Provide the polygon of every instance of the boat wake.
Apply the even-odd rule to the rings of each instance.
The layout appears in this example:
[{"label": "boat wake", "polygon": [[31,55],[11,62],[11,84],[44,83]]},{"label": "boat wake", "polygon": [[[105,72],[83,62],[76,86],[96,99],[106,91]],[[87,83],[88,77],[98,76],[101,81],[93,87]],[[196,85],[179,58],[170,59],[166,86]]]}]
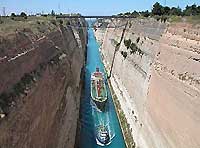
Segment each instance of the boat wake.
[{"label": "boat wake", "polygon": [[95,109],[97,111],[102,113],[102,112],[97,106],[94,102],[94,101],[91,100],[90,103],[92,107],[92,109]]},{"label": "boat wake", "polygon": [[104,146],[110,145],[111,144],[113,139],[115,136],[116,135],[111,133],[109,125],[99,125],[95,127],[96,129],[95,137],[97,145]]}]

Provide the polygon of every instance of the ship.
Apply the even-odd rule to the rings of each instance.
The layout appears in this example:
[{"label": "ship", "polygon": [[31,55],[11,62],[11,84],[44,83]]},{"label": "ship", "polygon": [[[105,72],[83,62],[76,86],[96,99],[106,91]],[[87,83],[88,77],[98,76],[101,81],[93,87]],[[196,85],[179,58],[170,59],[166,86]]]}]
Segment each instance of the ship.
[{"label": "ship", "polygon": [[93,101],[96,105],[99,110],[101,111],[105,111],[105,108],[107,100],[107,92],[104,80],[104,76],[102,72],[99,71],[99,68],[96,68],[96,70],[93,74],[92,72],[91,79],[91,96]]},{"label": "ship", "polygon": [[100,125],[96,127],[96,143],[101,146],[105,146],[110,144],[111,143],[111,139],[109,133],[109,131],[107,127],[103,125]]}]

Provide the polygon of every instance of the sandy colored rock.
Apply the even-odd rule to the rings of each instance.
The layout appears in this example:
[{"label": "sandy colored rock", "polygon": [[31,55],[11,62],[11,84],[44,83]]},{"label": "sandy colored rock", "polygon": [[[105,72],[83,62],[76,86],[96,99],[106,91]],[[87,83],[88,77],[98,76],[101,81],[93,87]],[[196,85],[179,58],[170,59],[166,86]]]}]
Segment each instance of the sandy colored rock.
[{"label": "sandy colored rock", "polygon": [[[134,19],[130,21],[131,27],[127,28],[124,39],[130,39],[142,51],[143,55],[141,56],[138,52],[131,54],[129,49],[126,48],[123,41],[118,52],[116,54],[111,81],[112,85],[121,105],[123,111],[132,130],[132,134],[137,147],[148,148],[189,148],[200,148],[200,143],[199,139],[200,133],[200,128],[199,124],[200,116],[199,106],[200,102],[200,61],[199,63],[200,55],[199,33],[200,31],[198,25],[195,26],[187,23],[175,23],[171,24],[167,23],[162,23],[150,18],[148,19]],[[119,41],[123,28],[117,29],[109,28],[105,30],[99,29],[95,32],[95,36],[102,46],[99,48],[106,68],[109,71],[115,47],[111,41],[112,40]],[[121,51],[129,53],[125,60],[123,56],[122,57]],[[123,23],[125,22],[118,22],[118,24]]]}]

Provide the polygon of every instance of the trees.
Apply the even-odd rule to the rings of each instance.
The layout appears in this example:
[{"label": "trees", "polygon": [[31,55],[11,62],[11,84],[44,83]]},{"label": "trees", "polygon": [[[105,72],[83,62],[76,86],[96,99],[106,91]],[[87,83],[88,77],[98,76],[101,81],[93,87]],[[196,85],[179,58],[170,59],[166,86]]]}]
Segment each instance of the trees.
[{"label": "trees", "polygon": [[164,12],[165,15],[169,15],[170,13],[170,9],[171,11],[170,7],[166,6],[163,8]]},{"label": "trees", "polygon": [[130,12],[126,12],[125,14],[124,12],[124,15],[129,16],[132,14]]},{"label": "trees", "polygon": [[131,44],[131,40],[129,38],[128,40],[124,40],[124,44],[127,48],[128,49],[129,49]]},{"label": "trees", "polygon": [[139,13],[137,11],[133,11],[131,14],[132,16],[137,17],[139,16]]},{"label": "trees", "polygon": [[53,9],[51,12],[52,17],[53,16],[55,16],[55,11]]},{"label": "trees", "polygon": [[27,16],[25,12],[21,12],[20,16],[22,17],[26,17]]},{"label": "trees", "polygon": [[196,4],[191,5],[193,6],[188,6],[188,4],[183,12],[183,14],[187,16],[200,14],[200,6],[197,7]]},{"label": "trees", "polygon": [[171,8],[167,6],[162,6],[160,3],[156,2],[153,6],[152,10],[149,12],[148,10],[139,12],[135,11],[131,12],[133,13],[128,12],[124,13],[125,14],[121,13],[117,15],[124,16],[128,16],[130,15],[134,17],[138,17],[141,16],[146,17],[153,16],[159,20],[163,18],[164,22],[165,22],[167,18],[169,18],[168,16],[172,15],[181,16],[187,16],[196,15],[200,15],[200,6],[198,6],[195,4],[194,4],[190,6],[187,5],[185,9],[183,10],[179,7],[171,7]]},{"label": "trees", "polygon": [[130,48],[131,49],[130,54],[135,54],[138,49],[137,45],[135,43],[131,43]]},{"label": "trees", "polygon": [[153,5],[152,14],[155,15],[159,15],[159,16],[163,15],[164,10],[162,5],[159,5],[161,4],[157,2]]},{"label": "trees", "polygon": [[140,12],[141,15],[145,17],[149,17],[150,16],[150,12],[147,10],[145,11]]},{"label": "trees", "polygon": [[172,7],[170,11],[170,15],[175,15],[179,16],[182,15],[182,11],[181,8],[177,7],[178,8]]},{"label": "trees", "polygon": [[192,16],[193,15],[197,15],[198,12],[196,4],[193,4],[191,7]]},{"label": "trees", "polygon": [[183,10],[179,7],[173,7],[171,8],[167,6],[164,7],[157,2],[153,5],[152,14],[155,15],[160,15],[158,16],[165,15],[175,15],[179,16],[183,15],[184,16],[199,15],[200,13],[200,6],[198,6],[195,4],[194,4],[190,6],[187,5],[185,9],[182,11]]},{"label": "trees", "polygon": [[10,16],[13,21],[16,16],[16,14],[15,13],[11,13],[11,16]]},{"label": "trees", "polygon": [[15,13],[11,13],[11,17],[16,17],[16,14]]},{"label": "trees", "polygon": [[128,55],[126,51],[121,51],[121,54],[124,58],[125,60],[127,56]]},{"label": "trees", "polygon": [[27,19],[27,14],[25,12],[21,12],[20,16],[24,18],[25,19]]}]

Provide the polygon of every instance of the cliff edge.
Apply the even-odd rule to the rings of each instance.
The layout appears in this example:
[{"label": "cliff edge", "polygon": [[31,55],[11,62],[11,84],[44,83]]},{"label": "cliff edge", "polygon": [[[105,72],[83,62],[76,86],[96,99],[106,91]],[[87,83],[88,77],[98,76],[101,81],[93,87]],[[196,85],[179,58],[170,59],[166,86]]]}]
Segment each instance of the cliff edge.
[{"label": "cliff edge", "polygon": [[87,39],[87,30],[83,28],[78,28],[71,27],[67,24],[74,23],[86,24],[85,20],[79,19],[73,21],[48,17],[29,17],[25,20],[10,20],[9,18],[5,18],[4,23],[0,25],[1,30],[0,41],[0,116],[0,148],[24,148],[28,147],[39,148],[73,148],[75,142],[77,122],[79,117],[80,96],[82,85],[81,76],[84,65]]}]

